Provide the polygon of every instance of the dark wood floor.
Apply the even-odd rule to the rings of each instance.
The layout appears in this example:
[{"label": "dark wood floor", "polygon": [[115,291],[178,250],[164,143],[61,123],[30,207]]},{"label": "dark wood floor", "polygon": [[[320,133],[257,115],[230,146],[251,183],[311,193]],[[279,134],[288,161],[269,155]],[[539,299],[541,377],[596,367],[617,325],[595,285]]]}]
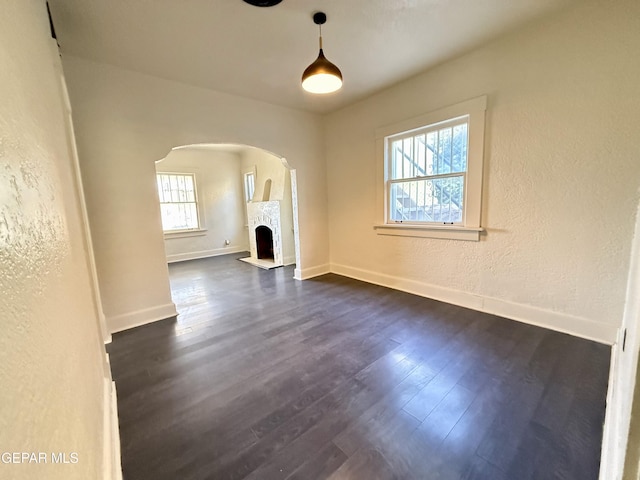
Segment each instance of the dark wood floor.
[{"label": "dark wood floor", "polygon": [[291,267],[265,271],[236,260],[240,254],[170,265],[172,292],[180,314],[178,320],[162,321],[115,335],[109,350],[118,396],[123,468],[125,480],[248,479],[467,479],[472,480],[597,479],[610,354],[608,346],[330,274],[303,282],[293,281]]}]

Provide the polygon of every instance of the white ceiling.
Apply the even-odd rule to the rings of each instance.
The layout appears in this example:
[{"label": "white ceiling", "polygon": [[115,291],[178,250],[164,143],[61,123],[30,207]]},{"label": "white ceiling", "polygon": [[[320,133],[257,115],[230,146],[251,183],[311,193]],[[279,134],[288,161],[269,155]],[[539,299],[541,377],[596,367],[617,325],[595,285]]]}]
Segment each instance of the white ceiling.
[{"label": "white ceiling", "polygon": [[[284,0],[277,6],[266,8],[254,7],[240,0],[49,0],[60,46],[63,53],[197,86],[314,112],[328,112],[352,103],[544,15],[548,15],[578,0]],[[301,73],[318,55],[318,28],[310,17],[317,10],[323,10],[329,18],[323,28],[324,54],[342,70],[345,85],[339,92],[324,96],[315,96],[302,91],[300,84]]]}]

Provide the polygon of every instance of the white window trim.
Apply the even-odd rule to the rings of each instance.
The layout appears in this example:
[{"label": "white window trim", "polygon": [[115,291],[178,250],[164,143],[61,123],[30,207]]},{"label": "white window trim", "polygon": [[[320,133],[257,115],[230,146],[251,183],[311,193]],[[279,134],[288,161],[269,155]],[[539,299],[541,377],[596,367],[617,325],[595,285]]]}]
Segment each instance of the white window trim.
[{"label": "white window trim", "polygon": [[[243,196],[243,200],[246,200],[247,195],[246,186],[246,174],[253,174],[254,182],[254,196],[255,194],[255,187],[257,180],[257,167],[258,166],[254,165],[249,167],[242,171],[242,180]],[[244,212],[245,222],[244,227],[248,229],[248,217],[247,204],[253,202],[253,195],[252,199],[244,202]]]},{"label": "white window trim", "polygon": [[208,229],[201,228],[199,229],[180,230],[166,231],[163,232],[165,239],[184,238],[189,237],[202,236],[207,235]]},{"label": "white window trim", "polygon": [[197,178],[197,173],[193,171],[156,171],[156,180],[158,175],[166,174],[167,175],[190,175],[193,177],[194,187],[194,192],[197,216],[198,216],[198,228],[177,230],[163,230],[163,235],[165,239],[190,237],[206,235],[208,230],[204,222],[204,218],[205,218],[203,205],[199,201]]},{"label": "white window trim", "polygon": [[[481,232],[485,230],[481,226],[481,209],[484,145],[485,116],[487,97],[481,96],[410,119],[377,129],[376,134],[377,177],[376,194],[377,210],[374,228],[378,235],[387,235],[479,241]],[[469,138],[467,168],[467,183],[465,187],[465,213],[462,225],[412,224],[397,223],[389,220],[388,209],[389,204],[387,183],[389,175],[387,164],[387,137],[417,129],[465,115],[469,115],[468,132]]]}]

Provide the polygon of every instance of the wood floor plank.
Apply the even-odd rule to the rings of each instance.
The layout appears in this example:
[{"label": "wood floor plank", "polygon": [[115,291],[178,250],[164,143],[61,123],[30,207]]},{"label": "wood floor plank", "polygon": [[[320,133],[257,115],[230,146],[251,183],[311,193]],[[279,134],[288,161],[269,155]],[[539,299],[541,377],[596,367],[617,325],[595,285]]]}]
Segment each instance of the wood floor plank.
[{"label": "wood floor plank", "polygon": [[608,346],[328,273],[305,282],[293,281],[293,267],[265,271],[238,261],[236,254],[169,265],[172,293],[180,317],[115,334],[109,349],[114,379],[117,385],[124,480],[176,480],[233,479],[237,480],[308,479],[498,480],[597,479],[610,356]]},{"label": "wood floor plank", "polygon": [[345,462],[348,458],[346,454],[331,441],[325,447],[321,449],[317,455],[306,461],[296,470],[292,474],[287,476],[285,480],[298,480],[321,479],[327,478]]}]

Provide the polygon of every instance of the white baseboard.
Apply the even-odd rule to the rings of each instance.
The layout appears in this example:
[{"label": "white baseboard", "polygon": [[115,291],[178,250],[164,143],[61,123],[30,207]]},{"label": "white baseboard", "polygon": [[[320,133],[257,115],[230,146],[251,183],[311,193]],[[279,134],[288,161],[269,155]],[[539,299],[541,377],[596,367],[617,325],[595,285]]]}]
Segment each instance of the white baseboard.
[{"label": "white baseboard", "polygon": [[244,246],[233,246],[214,249],[193,252],[189,252],[177,254],[167,255],[167,263],[172,263],[184,261],[211,257],[235,253],[246,252],[250,251],[248,245]]},{"label": "white baseboard", "polygon": [[295,256],[288,256],[283,258],[283,265],[286,266],[291,265],[296,263]]},{"label": "white baseboard", "polygon": [[614,325],[597,322],[588,319],[495,298],[483,296],[462,291],[370,271],[337,264],[331,264],[330,271],[340,275],[430,298],[479,311],[488,313],[584,338],[611,345],[615,342],[617,329]]},{"label": "white baseboard", "polygon": [[107,324],[111,334],[160,320],[176,316],[178,314],[174,302],[169,304],[152,307],[111,317],[107,317]]},{"label": "white baseboard", "polygon": [[299,280],[304,280],[329,273],[330,273],[330,264],[324,264],[318,266],[301,269],[298,268],[294,269],[294,279]]}]

